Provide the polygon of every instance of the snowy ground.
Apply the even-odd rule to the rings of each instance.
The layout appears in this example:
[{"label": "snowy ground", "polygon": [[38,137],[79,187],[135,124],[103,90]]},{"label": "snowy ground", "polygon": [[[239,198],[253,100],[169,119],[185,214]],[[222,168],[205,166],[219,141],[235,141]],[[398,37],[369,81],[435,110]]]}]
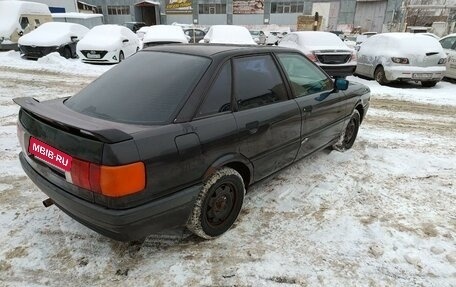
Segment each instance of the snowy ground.
[{"label": "snowy ground", "polygon": [[66,69],[61,59],[55,58],[53,64],[19,60],[16,54],[0,52],[0,286],[147,286],[419,286],[456,286],[456,85],[444,82],[431,89],[423,89],[411,84],[380,88],[376,83],[356,78],[349,78],[367,84],[373,89],[371,107],[353,149],[345,153],[321,152],[297,163],[251,188],[241,215],[234,228],[218,239],[205,242],[195,237],[151,236],[142,244],[119,243],[99,235],[76,222],[55,207],[44,208],[40,202],[47,197],[36,188],[21,170],[17,157],[19,151],[15,125],[18,109],[10,99],[20,96],[32,96],[41,100],[71,95],[91,81],[109,67],[89,66],[72,60]]}]

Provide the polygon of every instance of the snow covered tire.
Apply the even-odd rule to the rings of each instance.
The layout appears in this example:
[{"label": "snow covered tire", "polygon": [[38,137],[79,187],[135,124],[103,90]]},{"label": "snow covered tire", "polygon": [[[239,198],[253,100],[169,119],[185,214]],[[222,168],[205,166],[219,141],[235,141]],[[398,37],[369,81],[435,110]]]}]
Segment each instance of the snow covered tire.
[{"label": "snow covered tire", "polygon": [[333,149],[342,152],[347,150],[351,148],[353,145],[356,139],[358,132],[360,124],[360,116],[359,111],[355,109],[347,125],[338,142],[332,146]]},{"label": "snow covered tire", "polygon": [[234,169],[227,167],[223,167],[217,171],[209,178],[205,182],[197,198],[192,212],[187,224],[187,228],[196,235],[205,239],[210,239],[219,236],[228,230],[236,220],[242,207],[245,194],[245,189],[244,182],[240,174]]}]

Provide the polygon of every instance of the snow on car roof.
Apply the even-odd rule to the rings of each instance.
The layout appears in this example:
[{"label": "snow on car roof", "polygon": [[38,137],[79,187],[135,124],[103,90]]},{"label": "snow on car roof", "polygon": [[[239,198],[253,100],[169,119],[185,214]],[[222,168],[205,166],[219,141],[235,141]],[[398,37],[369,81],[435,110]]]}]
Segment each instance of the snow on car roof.
[{"label": "snow on car roof", "polygon": [[81,13],[73,12],[69,12],[67,13],[52,13],[52,17],[55,18],[66,18],[85,19],[89,19],[94,18],[103,17],[103,14],[97,14]]},{"label": "snow on car roof", "polygon": [[250,33],[247,28],[241,26],[231,25],[215,25],[210,27],[210,28],[204,39],[211,43],[228,44],[247,44],[256,45]]},{"label": "snow on car roof", "polygon": [[147,28],[149,29],[145,29],[146,33],[143,41],[144,43],[159,42],[171,42],[188,43],[188,40],[183,31],[181,27],[177,26],[169,25],[156,25]]},{"label": "snow on car roof", "polygon": [[303,45],[316,46],[341,46],[341,45],[345,46],[345,45],[341,39],[335,34],[329,32],[309,31],[302,31],[300,32],[294,32],[294,34],[298,35],[300,41]]},{"label": "snow on car roof", "polygon": [[383,38],[390,39],[394,40],[395,47],[398,51],[402,51],[405,53],[420,53],[432,51],[435,52],[443,52],[443,49],[438,40],[432,37],[424,35],[411,33],[398,32],[396,33],[384,33],[375,35],[370,38],[379,39]]},{"label": "snow on car roof", "polygon": [[12,33],[18,28],[20,31],[19,16],[22,14],[40,14],[51,15],[51,14],[47,5],[39,3],[22,1],[0,1],[0,37],[5,37],[9,38]]},{"label": "snow on car roof", "polygon": [[43,24],[33,31],[21,37],[18,42],[20,45],[24,45],[49,46],[58,46],[67,43],[71,41],[71,36],[76,36],[82,38],[89,30],[89,29],[79,24],[62,22],[48,22]]}]

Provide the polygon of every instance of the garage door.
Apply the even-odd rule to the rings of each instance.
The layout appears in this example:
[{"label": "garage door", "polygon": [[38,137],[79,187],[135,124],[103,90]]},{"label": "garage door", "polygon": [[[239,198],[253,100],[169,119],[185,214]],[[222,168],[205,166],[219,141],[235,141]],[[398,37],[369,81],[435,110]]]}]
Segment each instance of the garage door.
[{"label": "garage door", "polygon": [[378,32],[382,32],[382,28],[384,20],[387,5],[387,1],[370,1],[362,2],[358,1],[356,4],[356,8],[354,24],[355,27],[360,26],[363,32],[369,31]]}]

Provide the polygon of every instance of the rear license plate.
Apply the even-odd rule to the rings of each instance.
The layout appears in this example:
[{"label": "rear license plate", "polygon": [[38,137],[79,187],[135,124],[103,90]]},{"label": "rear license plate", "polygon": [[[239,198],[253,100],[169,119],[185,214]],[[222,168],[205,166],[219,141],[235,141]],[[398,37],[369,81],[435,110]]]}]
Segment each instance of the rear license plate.
[{"label": "rear license plate", "polygon": [[28,148],[28,152],[37,158],[47,163],[48,164],[66,172],[71,170],[72,157],[66,153],[62,152],[51,146],[43,142],[38,140],[35,138],[31,137]]},{"label": "rear license plate", "polygon": [[411,76],[415,79],[427,79],[432,78],[432,73],[415,73]]},{"label": "rear license plate", "polygon": [[88,53],[87,56],[87,58],[95,59],[99,59],[100,57],[100,55],[98,54],[92,54]]}]

